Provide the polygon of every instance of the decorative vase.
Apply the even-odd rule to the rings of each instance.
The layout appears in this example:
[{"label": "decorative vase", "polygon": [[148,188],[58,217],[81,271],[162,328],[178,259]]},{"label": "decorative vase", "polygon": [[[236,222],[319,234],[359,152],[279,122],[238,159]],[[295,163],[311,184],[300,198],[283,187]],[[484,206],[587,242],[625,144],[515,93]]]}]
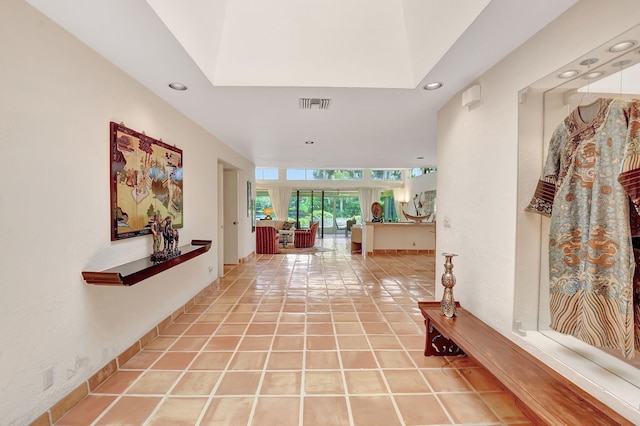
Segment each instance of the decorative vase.
[{"label": "decorative vase", "polygon": [[445,257],[445,271],[441,278],[441,282],[444,287],[444,293],[441,302],[441,311],[446,317],[451,318],[455,316],[456,311],[455,302],[452,289],[456,283],[456,279],[452,271],[453,267],[452,258],[458,254],[446,253],[441,254]]}]

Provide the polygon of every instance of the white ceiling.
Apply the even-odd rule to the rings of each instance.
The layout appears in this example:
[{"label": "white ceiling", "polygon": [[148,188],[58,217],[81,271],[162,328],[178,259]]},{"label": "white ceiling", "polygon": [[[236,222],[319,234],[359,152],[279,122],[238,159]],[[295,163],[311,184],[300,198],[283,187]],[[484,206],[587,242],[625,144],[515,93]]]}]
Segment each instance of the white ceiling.
[{"label": "white ceiling", "polygon": [[[436,113],[443,104],[577,1],[573,0],[230,0],[57,0],[26,0],[36,8],[212,134],[260,167],[337,168],[403,168],[436,166]],[[298,98],[331,98],[330,109],[300,110]],[[438,91],[425,91],[421,87],[434,80],[445,83]],[[180,93],[167,87],[170,82],[182,82],[190,89]]]}]

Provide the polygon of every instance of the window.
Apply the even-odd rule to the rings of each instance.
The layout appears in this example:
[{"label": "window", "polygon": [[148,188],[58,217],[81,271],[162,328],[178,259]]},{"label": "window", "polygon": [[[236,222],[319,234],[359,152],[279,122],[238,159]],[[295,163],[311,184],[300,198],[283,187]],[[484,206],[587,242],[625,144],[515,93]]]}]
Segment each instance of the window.
[{"label": "window", "polygon": [[403,180],[402,179],[402,170],[371,170],[371,179],[374,180],[399,181]]},{"label": "window", "polygon": [[420,176],[424,174],[432,173],[437,171],[437,168],[412,168],[410,172],[410,176],[412,177],[416,177]]},{"label": "window", "polygon": [[256,180],[278,180],[278,169],[274,168],[256,168],[255,175]]},{"label": "window", "polygon": [[287,169],[286,175],[288,180],[363,180],[363,170],[337,169]]},{"label": "window", "polygon": [[256,219],[262,219],[267,215],[263,212],[265,208],[272,208],[272,204],[267,190],[256,190],[255,213]]}]

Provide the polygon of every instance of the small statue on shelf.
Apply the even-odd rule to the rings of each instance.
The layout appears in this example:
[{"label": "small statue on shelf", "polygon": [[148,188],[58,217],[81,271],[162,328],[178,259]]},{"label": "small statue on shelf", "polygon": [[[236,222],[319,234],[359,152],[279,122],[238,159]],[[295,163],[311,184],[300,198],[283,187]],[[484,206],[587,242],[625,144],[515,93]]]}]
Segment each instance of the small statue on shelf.
[{"label": "small statue on shelf", "polygon": [[[155,262],[161,262],[177,256],[181,254],[180,250],[178,249],[179,235],[178,231],[172,227],[172,221],[170,216],[165,217],[162,221],[159,218],[155,213],[151,225],[151,229],[153,237],[153,252],[150,259]],[[159,248],[162,244],[162,249]]]}]

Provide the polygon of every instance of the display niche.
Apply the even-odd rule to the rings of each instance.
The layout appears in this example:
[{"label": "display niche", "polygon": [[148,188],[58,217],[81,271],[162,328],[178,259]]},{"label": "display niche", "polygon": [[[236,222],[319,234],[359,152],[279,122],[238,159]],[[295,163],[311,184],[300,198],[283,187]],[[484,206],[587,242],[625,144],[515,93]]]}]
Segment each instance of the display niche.
[{"label": "display niche", "polygon": [[[519,272],[516,277],[515,306],[515,330],[533,342],[536,347],[583,377],[586,383],[591,383],[607,391],[606,400],[622,410],[637,414],[638,400],[640,393],[640,356],[629,360],[616,351],[591,346],[570,335],[560,333],[550,329],[549,266],[548,256],[550,219],[525,212],[543,168],[552,134],[558,125],[577,107],[587,108],[599,98],[640,99],[640,25],[623,33],[524,89],[519,94],[518,212],[516,268]],[[530,302],[537,301],[537,307]]]}]

